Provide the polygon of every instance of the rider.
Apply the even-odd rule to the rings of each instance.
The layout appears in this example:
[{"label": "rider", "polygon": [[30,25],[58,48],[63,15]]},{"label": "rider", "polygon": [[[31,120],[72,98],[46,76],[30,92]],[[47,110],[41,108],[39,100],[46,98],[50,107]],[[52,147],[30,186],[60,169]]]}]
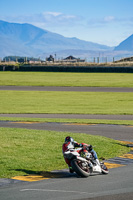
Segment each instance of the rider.
[{"label": "rider", "polygon": [[[87,152],[90,152],[98,164],[100,164],[98,159],[97,154],[92,148],[92,145],[83,144],[84,143],[78,143],[75,141],[74,140],[72,137],[68,136],[65,138],[65,142],[62,147],[63,154],[64,156],[64,152],[68,151],[70,149],[75,149],[75,147],[83,147],[83,145],[87,146],[86,147],[86,150],[84,151],[87,159]],[[64,157],[65,161],[68,165],[69,169],[70,172],[73,173],[73,171],[71,167],[70,160],[68,160],[68,159]]]}]

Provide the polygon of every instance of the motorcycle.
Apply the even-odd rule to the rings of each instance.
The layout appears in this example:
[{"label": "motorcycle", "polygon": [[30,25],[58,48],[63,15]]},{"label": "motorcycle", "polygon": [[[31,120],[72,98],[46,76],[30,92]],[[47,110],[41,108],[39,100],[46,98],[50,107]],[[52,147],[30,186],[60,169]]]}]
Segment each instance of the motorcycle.
[{"label": "motorcycle", "polygon": [[103,162],[100,162],[93,158],[92,154],[89,151],[87,154],[87,158],[86,156],[83,152],[83,148],[78,148],[76,149],[69,149],[68,151],[64,152],[64,158],[67,158],[70,162],[73,172],[76,172],[79,176],[83,177],[87,177],[91,175],[89,174],[95,173],[108,174],[109,172],[108,168],[107,168]]}]

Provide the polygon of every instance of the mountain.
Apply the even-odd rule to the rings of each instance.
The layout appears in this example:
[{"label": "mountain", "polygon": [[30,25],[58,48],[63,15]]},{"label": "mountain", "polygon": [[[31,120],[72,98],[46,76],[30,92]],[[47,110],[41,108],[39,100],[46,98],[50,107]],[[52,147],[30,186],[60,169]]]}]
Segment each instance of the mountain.
[{"label": "mountain", "polygon": [[133,51],[133,33],[132,35],[128,37],[128,38],[123,41],[116,47],[115,48],[114,50],[117,51]]},{"label": "mountain", "polygon": [[0,57],[3,57],[11,55],[14,56],[14,55],[23,56],[31,56],[36,57],[42,55],[60,52],[63,51],[76,50],[99,51],[103,51],[110,50],[111,48],[105,45],[97,44],[98,43],[89,42],[75,38],[69,38],[62,36],[62,35],[50,32],[37,27],[30,24],[8,23],[10,22],[1,21],[0,19]]}]

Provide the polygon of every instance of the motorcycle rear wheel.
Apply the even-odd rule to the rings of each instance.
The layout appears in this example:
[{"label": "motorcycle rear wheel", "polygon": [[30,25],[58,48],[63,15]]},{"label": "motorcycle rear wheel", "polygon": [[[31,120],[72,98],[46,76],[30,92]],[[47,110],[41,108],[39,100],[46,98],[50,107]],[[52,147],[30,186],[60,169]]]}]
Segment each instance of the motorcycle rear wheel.
[{"label": "motorcycle rear wheel", "polygon": [[84,177],[88,177],[90,174],[90,169],[88,166],[85,170],[82,166],[82,162],[79,162],[75,159],[71,161],[71,165],[74,170],[79,176]]}]

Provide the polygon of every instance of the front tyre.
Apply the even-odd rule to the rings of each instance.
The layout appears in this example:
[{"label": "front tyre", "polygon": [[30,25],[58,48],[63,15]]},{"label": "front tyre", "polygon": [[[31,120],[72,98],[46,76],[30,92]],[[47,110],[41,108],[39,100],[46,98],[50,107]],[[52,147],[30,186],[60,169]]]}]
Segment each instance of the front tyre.
[{"label": "front tyre", "polygon": [[103,174],[108,174],[109,172],[109,171],[105,164],[101,164],[102,175]]},{"label": "front tyre", "polygon": [[89,164],[86,164],[82,162],[75,159],[71,161],[71,165],[73,169],[79,176],[84,177],[88,177],[90,174],[90,169],[88,165]]}]

